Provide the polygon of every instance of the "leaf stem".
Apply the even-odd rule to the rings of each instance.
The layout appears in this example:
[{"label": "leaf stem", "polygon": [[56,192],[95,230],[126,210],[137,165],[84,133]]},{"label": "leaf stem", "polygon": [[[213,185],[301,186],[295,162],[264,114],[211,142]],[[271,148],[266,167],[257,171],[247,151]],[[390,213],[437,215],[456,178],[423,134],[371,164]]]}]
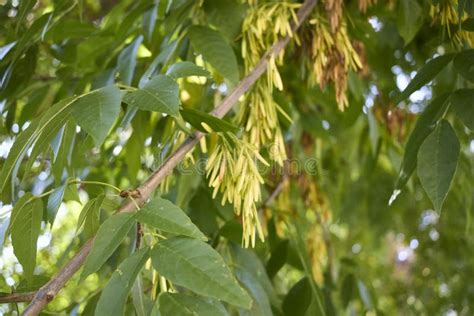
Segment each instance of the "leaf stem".
[{"label": "leaf stem", "polygon": [[[66,185],[75,184],[86,184],[99,185],[111,188],[120,193],[122,190],[119,188],[111,184],[103,182],[97,181],[89,181],[75,180],[71,180],[66,183]],[[29,199],[27,203],[29,203],[34,200],[42,198],[49,195],[53,193],[57,188],[56,189],[52,189],[41,194],[33,196]],[[134,202],[137,207],[137,209],[139,209],[138,205],[135,200]]]},{"label": "leaf stem", "polygon": [[119,188],[111,184],[103,182],[97,181],[90,181],[76,180],[73,180],[67,184],[76,184],[74,183],[81,184],[88,184],[105,186],[111,188],[120,193],[122,190]]},{"label": "leaf stem", "polygon": [[130,195],[128,196],[132,202],[135,206],[137,211],[141,210],[140,209],[140,207],[135,199]]},{"label": "leaf stem", "polygon": [[116,86],[122,89],[129,91],[135,91],[139,89],[135,87],[134,87],[119,83],[117,83]]}]

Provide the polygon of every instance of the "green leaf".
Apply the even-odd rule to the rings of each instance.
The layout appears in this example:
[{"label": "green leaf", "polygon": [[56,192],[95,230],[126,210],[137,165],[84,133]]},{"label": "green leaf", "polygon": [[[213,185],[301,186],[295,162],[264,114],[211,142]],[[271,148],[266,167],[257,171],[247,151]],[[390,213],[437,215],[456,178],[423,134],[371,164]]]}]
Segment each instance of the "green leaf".
[{"label": "green leaf", "polygon": [[148,296],[144,287],[143,280],[142,276],[139,274],[136,279],[132,287],[131,292],[133,305],[135,310],[136,316],[145,316],[150,315],[150,312],[153,306],[153,302],[151,300]]},{"label": "green leaf", "polygon": [[75,20],[59,20],[58,23],[54,24],[51,28],[46,35],[46,39],[57,43],[66,40],[85,38],[90,36],[95,33],[97,33],[99,29],[91,23],[83,23],[79,21]]},{"label": "green leaf", "polygon": [[135,223],[135,214],[129,213],[122,213],[120,214],[114,215],[107,219],[100,227],[94,240],[91,251],[87,257],[81,277],[82,280],[90,274],[99,270],[100,268],[114,252],[119,246],[125,238],[129,231]]},{"label": "green leaf", "polygon": [[159,75],[154,77],[140,89],[126,94],[123,101],[130,105],[143,110],[160,112],[169,114],[177,117],[180,103],[179,96],[179,86],[173,79],[165,75]]},{"label": "green leaf", "polygon": [[[34,121],[27,129],[21,132],[15,141],[3,165],[2,170],[0,174],[0,191],[4,190],[7,182],[14,172],[15,174],[17,169],[18,171],[19,166],[24,158],[28,149],[34,141],[33,135],[34,135],[38,127],[38,121]],[[12,181],[12,187],[14,182]]]},{"label": "green leaf", "polygon": [[460,148],[459,142],[455,133],[448,121],[442,120],[436,128],[425,140],[421,146],[418,155],[418,163],[417,168],[418,176],[422,185],[438,212],[441,211],[443,203],[447,195],[458,164]]},{"label": "green leaf", "polygon": [[223,305],[219,302],[211,299],[198,296],[181,293],[169,293],[165,292],[160,294],[158,298],[159,304],[159,310],[162,316],[172,316],[176,315],[185,316],[224,316],[229,315]]},{"label": "green leaf", "polygon": [[166,73],[166,74],[174,79],[183,77],[196,76],[210,77],[210,73],[206,70],[189,61],[185,61],[183,62],[179,62],[174,64],[169,67]]},{"label": "green leaf", "polygon": [[242,267],[237,267],[236,271],[236,275],[238,279],[245,287],[248,291],[252,298],[252,304],[251,308],[248,313],[248,315],[263,316],[271,316],[273,315],[268,296],[264,288],[259,282],[258,278],[254,274],[247,270]]},{"label": "green leaf", "polygon": [[84,308],[82,314],[81,312],[81,316],[90,316],[94,315],[96,307],[101,295],[101,292],[98,292],[88,299],[87,303]]},{"label": "green leaf", "polygon": [[149,249],[144,247],[123,261],[114,273],[104,289],[103,290],[95,310],[95,315],[102,316],[110,315],[112,316],[124,314],[124,308],[128,294],[133,285],[136,278],[149,256]]},{"label": "green leaf", "polygon": [[239,80],[239,71],[236,57],[231,47],[220,33],[205,26],[192,26],[189,30],[189,38],[194,49],[199,53],[203,55],[205,61],[206,61],[218,72],[225,78],[228,79],[234,86]]},{"label": "green leaf", "polygon": [[474,49],[469,49],[461,52],[457,54],[454,58],[453,65],[457,72],[466,79],[470,81],[474,81]]},{"label": "green leaf", "polygon": [[94,91],[78,98],[73,107],[73,115],[78,125],[86,131],[94,140],[96,146],[100,147],[104,141],[109,131],[119,114],[122,96],[122,92],[115,86],[109,86]]},{"label": "green leaf", "polygon": [[17,203],[12,211],[10,225],[11,237],[14,253],[23,268],[25,278],[31,282],[36,264],[37,242],[40,233],[42,214],[43,216],[43,207],[41,199],[35,199],[32,201],[28,202],[32,196],[29,194],[25,194]]},{"label": "green leaf", "polygon": [[199,240],[185,237],[175,237],[159,242],[152,251],[151,255],[153,265],[158,272],[173,283],[187,288],[198,294],[221,300],[246,309],[250,308],[252,302],[249,296],[239,285],[224,262],[221,256],[209,245]]},{"label": "green leaf", "polygon": [[417,34],[423,24],[424,16],[423,9],[417,1],[413,0],[401,0],[399,3],[397,19],[397,26],[400,34],[404,41],[405,45],[409,44]]},{"label": "green leaf", "polygon": [[374,306],[372,297],[366,285],[361,280],[357,280],[357,285],[359,293],[360,298],[363,303],[365,308],[368,310],[374,309],[373,308]]},{"label": "green leaf", "polygon": [[433,100],[425,109],[418,119],[414,128],[410,135],[405,147],[405,151],[399,174],[395,188],[396,190],[400,190],[404,186],[415,169],[417,164],[417,156],[419,148],[424,140],[431,132],[435,127],[438,120],[446,111],[449,104],[448,100],[449,94],[444,94]]},{"label": "green leaf", "polygon": [[304,316],[310,305],[312,300],[312,294],[313,292],[311,288],[310,282],[307,277],[304,277],[293,286],[285,297],[282,307],[284,315],[299,316]]},{"label": "green leaf", "polygon": [[230,41],[233,41],[236,37],[240,35],[242,23],[246,15],[246,10],[247,6],[243,3],[239,1],[233,0],[222,1],[220,0],[206,0],[203,5],[209,24],[213,25],[217,29]]},{"label": "green leaf", "polygon": [[347,307],[350,301],[354,296],[356,287],[356,279],[353,273],[348,273],[344,278],[342,282],[340,294],[341,298],[342,305],[345,309]]},{"label": "green leaf", "polygon": [[[75,98],[69,98],[59,102],[52,107],[42,116],[38,130],[34,137],[35,138],[35,142],[27,164],[26,163],[24,178],[27,176],[38,156],[43,152],[49,149],[52,142],[57,135],[70,118],[71,109],[71,105],[74,99]],[[62,111],[62,113],[56,115],[55,111]]]},{"label": "green leaf", "polygon": [[32,279],[29,281],[25,279],[21,281],[18,285],[15,290],[16,293],[24,293],[29,292],[36,291],[50,280],[50,276],[44,275],[33,275]]},{"label": "green leaf", "polygon": [[33,7],[36,3],[36,0],[26,0],[21,2],[20,1],[17,20],[17,24],[16,33],[18,33],[21,25],[22,27],[23,22],[26,17],[28,12],[30,12]]},{"label": "green leaf", "polygon": [[11,149],[0,175],[0,188],[2,191],[11,175],[12,179],[12,186],[20,165],[27,151],[34,142],[35,144],[28,163],[25,170],[30,170],[34,160],[41,151],[45,150],[53,138],[60,129],[67,121],[71,112],[71,106],[78,97],[67,98],[58,102],[51,107],[42,115],[38,119],[34,120],[28,128],[19,135]]},{"label": "green leaf", "polygon": [[12,225],[14,222],[15,217],[26,204],[33,196],[30,192],[28,192],[18,199],[13,208],[11,212],[10,219],[7,230],[6,231],[6,235],[8,235],[11,233],[11,229]]},{"label": "green leaf", "polygon": [[16,42],[12,42],[0,47],[0,61],[5,57],[16,44]]},{"label": "green leaf", "polygon": [[158,8],[159,4],[163,1],[159,1],[158,3],[154,3],[156,4],[150,9],[143,14],[142,21],[142,26],[143,30],[146,35],[147,42],[151,42],[153,33],[155,29],[156,22],[158,14]]},{"label": "green leaf", "polygon": [[236,132],[240,129],[233,124],[226,121],[213,116],[204,112],[194,109],[184,109],[180,111],[180,112],[184,120],[200,131],[206,133],[210,132],[204,128],[202,124],[203,123],[207,124],[214,132]]},{"label": "green leaf", "polygon": [[48,220],[51,224],[51,226],[53,225],[56,215],[61,204],[63,200],[64,195],[67,184],[65,184],[55,189],[51,194],[48,199],[47,206],[47,216]]},{"label": "green leaf", "polygon": [[101,195],[96,198],[90,199],[85,205],[81,211],[80,215],[79,216],[76,228],[76,234],[82,226],[88,217],[96,217],[99,210],[105,197],[105,195]]},{"label": "green leaf", "polygon": [[170,42],[162,48],[161,52],[155,57],[153,61],[141,77],[139,81],[139,87],[142,88],[152,79],[153,75],[159,71],[163,65],[163,64],[168,63],[173,56],[178,46],[178,40]]},{"label": "green leaf", "polygon": [[20,140],[20,135],[15,144],[19,141],[19,150],[14,152],[13,158],[17,157],[18,159],[15,168],[11,174],[14,179],[16,176],[16,172],[22,159],[20,155],[24,155],[26,151],[31,143],[35,142],[35,144],[25,169],[28,172],[31,168],[36,157],[43,151],[47,149],[51,141],[64,124],[70,119],[70,115],[72,111],[72,105],[78,97],[71,97],[61,100],[52,106],[40,117],[32,123],[28,129],[23,132],[26,132],[31,129],[31,132],[25,133],[24,138],[29,137],[29,144],[25,144],[24,139]]},{"label": "green leaf", "polygon": [[408,97],[413,93],[428,83],[435,78],[437,74],[447,66],[453,58],[455,54],[446,54],[448,55],[439,56],[431,60],[422,67],[401,94],[396,97],[395,103],[398,103],[404,99]]},{"label": "green leaf", "polygon": [[[253,277],[265,291],[268,298],[273,306],[280,306],[281,302],[275,291],[275,289],[265,270],[265,268],[262,263],[260,259],[255,252],[249,249],[243,248],[237,244],[232,244],[230,248],[233,260],[233,264],[239,269],[241,268],[248,272],[252,274]],[[239,244],[242,240],[239,238]]]},{"label": "green leaf", "polygon": [[123,49],[118,58],[118,69],[122,82],[129,86],[132,82],[136,65],[136,58],[137,52],[143,40],[143,35],[139,35],[130,45]]},{"label": "green leaf", "polygon": [[277,245],[272,251],[271,256],[267,263],[266,268],[267,273],[269,277],[269,278],[273,278],[277,273],[284,265],[286,263],[288,251],[289,243],[289,241],[285,239],[286,240],[281,240]]},{"label": "green leaf", "polygon": [[75,142],[76,136],[76,125],[72,118],[66,124],[61,139],[58,152],[54,161],[52,168],[52,173],[54,176],[57,183],[60,183],[63,177],[66,167],[71,166],[71,160]]},{"label": "green leaf", "polygon": [[461,120],[469,129],[474,130],[474,89],[461,89],[454,92],[451,97],[451,106],[456,114]]},{"label": "green leaf", "polygon": [[139,221],[165,232],[178,235],[181,235],[203,240],[207,240],[203,233],[195,226],[187,215],[178,207],[169,201],[161,198],[155,198],[147,204],[136,213],[136,219]]}]

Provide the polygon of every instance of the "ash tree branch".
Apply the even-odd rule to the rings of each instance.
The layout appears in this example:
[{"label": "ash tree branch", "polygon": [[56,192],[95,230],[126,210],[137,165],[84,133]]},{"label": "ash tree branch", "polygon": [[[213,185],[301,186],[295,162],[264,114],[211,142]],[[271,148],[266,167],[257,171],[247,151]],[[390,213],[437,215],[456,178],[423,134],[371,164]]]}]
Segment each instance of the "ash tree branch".
[{"label": "ash tree branch", "polygon": [[0,298],[0,304],[11,303],[16,303],[20,302],[31,301],[35,295],[37,293],[35,292],[26,292],[24,293],[13,293],[5,295],[1,295]]},{"label": "ash tree branch", "polygon": [[[57,275],[41,288],[37,292],[30,304],[25,310],[22,315],[27,316],[38,315],[41,311],[56,295],[64,286],[71,277],[80,269],[91,249],[93,241],[93,238],[86,242],[76,255],[59,271]],[[272,56],[277,56],[289,42],[291,38],[287,37],[282,38],[273,45],[261,59],[251,72],[244,78],[240,82],[230,94],[210,113],[218,118],[222,118],[237,103],[239,98],[245,94],[261,76],[267,70],[268,59]],[[139,196],[135,199],[139,205],[143,205],[162,181],[168,176],[189,151],[190,152],[203,136],[201,132],[197,131],[185,140],[181,146],[169,157],[165,160],[161,167],[151,174],[147,180],[135,190],[139,191]],[[316,5],[317,0],[306,0],[297,12],[298,23],[292,23],[292,30],[296,31],[311,12]],[[130,212],[135,211],[135,205],[129,201],[120,207],[117,213]]]}]

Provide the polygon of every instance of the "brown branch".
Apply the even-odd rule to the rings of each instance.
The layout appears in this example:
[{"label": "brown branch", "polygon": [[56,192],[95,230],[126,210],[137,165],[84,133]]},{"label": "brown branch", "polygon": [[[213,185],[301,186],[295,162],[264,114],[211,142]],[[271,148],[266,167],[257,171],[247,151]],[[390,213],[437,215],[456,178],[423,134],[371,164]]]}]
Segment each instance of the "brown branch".
[{"label": "brown branch", "polygon": [[16,303],[20,302],[31,301],[35,295],[37,293],[35,292],[26,292],[24,293],[13,293],[6,295],[1,295],[0,298],[0,304],[11,303]]},{"label": "brown branch", "polygon": [[288,176],[285,174],[284,174],[281,180],[272,192],[268,197],[262,204],[261,209],[263,209],[269,206],[278,196],[284,188],[285,185],[288,180]]},{"label": "brown branch", "polygon": [[[22,315],[27,316],[39,314],[45,305],[49,303],[72,276],[80,269],[92,247],[93,238],[86,242],[76,255],[61,269],[57,275],[41,288],[38,291],[30,304],[25,310]],[[255,67],[215,109],[210,113],[215,116],[221,118],[237,103],[239,98],[247,92],[266,70],[269,57],[278,55],[291,39],[288,36],[281,39],[272,46],[270,50],[266,53]],[[200,132],[196,132],[186,139],[183,143],[170,157],[166,159],[161,167],[152,174],[149,177],[141,186],[136,189],[139,193],[136,200],[139,205],[143,205],[162,181],[170,174],[177,165],[185,156],[199,141],[204,135]],[[306,0],[297,12],[298,23],[292,25],[292,30],[296,31],[304,20],[308,17],[318,0]],[[117,211],[119,213],[135,211],[135,205],[130,201],[125,204]]]},{"label": "brown branch", "polygon": [[137,222],[136,227],[136,234],[135,247],[135,251],[138,251],[140,248],[141,242],[143,235],[143,228],[140,222]]}]

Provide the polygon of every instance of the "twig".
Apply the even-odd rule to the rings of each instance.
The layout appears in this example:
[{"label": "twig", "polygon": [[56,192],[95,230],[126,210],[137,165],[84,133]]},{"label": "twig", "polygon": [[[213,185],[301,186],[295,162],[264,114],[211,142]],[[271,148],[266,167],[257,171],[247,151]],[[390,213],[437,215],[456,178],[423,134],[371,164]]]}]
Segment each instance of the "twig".
[{"label": "twig", "polygon": [[[93,238],[86,242],[76,255],[59,271],[57,275],[41,288],[37,292],[30,304],[23,313],[24,316],[38,315],[45,305],[49,303],[64,286],[69,279],[80,269],[91,249],[93,241]],[[237,103],[239,98],[246,93],[267,69],[268,59],[272,56],[277,56],[290,40],[288,36],[281,39],[272,46],[270,50],[266,53],[255,67],[215,109],[210,113],[215,116],[221,118]],[[199,141],[204,135],[200,132],[196,132],[187,138],[179,148],[168,158],[164,162],[162,166],[151,175],[141,186],[136,189],[140,194],[136,200],[139,205],[143,205],[166,176],[170,174],[176,166],[185,156]],[[298,23],[292,25],[292,30],[296,31],[304,20],[308,17],[318,0],[306,0],[297,12]],[[122,206],[117,213],[130,212],[135,211],[135,205],[130,201]]]},{"label": "twig", "polygon": [[26,292],[24,293],[14,293],[6,295],[1,295],[0,298],[0,304],[9,303],[16,303],[20,302],[31,301],[35,295],[37,293],[35,292]]},{"label": "twig", "polygon": [[140,222],[137,222],[136,227],[136,236],[135,247],[135,251],[137,251],[140,249],[142,237],[143,237],[143,228]]},{"label": "twig", "polygon": [[267,207],[273,202],[283,189],[288,179],[288,175],[284,174],[281,180],[275,188],[267,199],[262,203],[261,208],[262,209],[266,208]]}]

